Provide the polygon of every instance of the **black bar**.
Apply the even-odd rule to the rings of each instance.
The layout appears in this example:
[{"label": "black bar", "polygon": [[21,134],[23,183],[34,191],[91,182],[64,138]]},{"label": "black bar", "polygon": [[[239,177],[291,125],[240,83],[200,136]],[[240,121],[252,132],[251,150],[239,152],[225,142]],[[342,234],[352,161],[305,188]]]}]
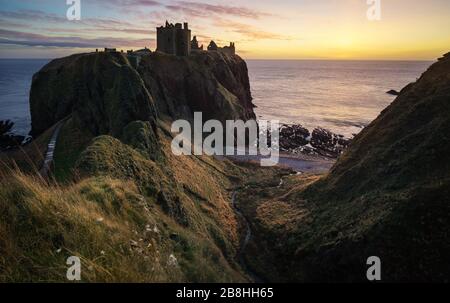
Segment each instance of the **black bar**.
[{"label": "black bar", "polygon": [[[271,302],[324,302],[322,301],[334,302],[338,300],[361,302],[383,302],[396,298],[404,300],[408,298],[429,300],[440,292],[444,295],[449,285],[415,284],[381,284],[377,283],[371,284],[87,284],[75,283],[73,284],[0,284],[0,296],[4,298],[10,297],[14,298],[14,302],[27,298],[29,302],[44,300],[44,302],[54,301],[59,302],[106,302],[110,300],[135,303],[166,302],[234,302],[256,302],[260,303]],[[204,291],[208,291],[209,295],[206,300]],[[196,294],[195,298],[188,296]]]}]

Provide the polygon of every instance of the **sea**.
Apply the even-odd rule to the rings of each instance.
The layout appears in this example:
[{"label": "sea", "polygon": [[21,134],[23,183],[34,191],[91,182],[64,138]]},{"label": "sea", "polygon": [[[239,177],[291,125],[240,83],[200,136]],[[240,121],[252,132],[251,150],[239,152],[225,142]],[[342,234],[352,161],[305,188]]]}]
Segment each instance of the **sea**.
[{"label": "sea", "polygon": [[51,60],[45,59],[0,59],[0,120],[10,120],[14,122],[13,133],[20,135],[27,135],[31,129],[31,120],[29,104],[29,96],[33,74],[40,70],[40,69]]},{"label": "sea", "polygon": [[359,132],[379,115],[396,97],[385,93],[392,89],[399,91],[408,84],[417,80],[420,76],[433,62],[429,61],[344,61],[310,60],[288,61],[248,60],[248,64],[251,87],[254,103],[257,107],[255,111],[259,119],[268,120],[278,120],[283,123],[292,124],[300,124],[312,131],[315,127],[322,127],[347,137],[351,137]]},{"label": "sea", "polygon": [[[256,113],[259,119],[280,121],[281,123],[300,124],[311,130],[316,127],[322,127],[349,138],[359,132],[396,98],[386,93],[389,89],[400,90],[407,84],[416,80],[433,62],[429,61],[340,61],[318,60],[247,60],[252,94]],[[15,123],[13,133],[27,135],[31,128],[31,123],[29,107],[29,94],[33,74],[40,70],[50,60],[46,59],[0,59],[0,120],[9,119]]]}]

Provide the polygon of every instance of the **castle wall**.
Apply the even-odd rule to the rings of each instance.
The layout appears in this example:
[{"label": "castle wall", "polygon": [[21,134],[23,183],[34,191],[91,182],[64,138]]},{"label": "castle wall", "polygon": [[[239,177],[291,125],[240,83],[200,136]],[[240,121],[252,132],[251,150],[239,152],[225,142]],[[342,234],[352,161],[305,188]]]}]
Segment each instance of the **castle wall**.
[{"label": "castle wall", "polygon": [[173,24],[166,24],[166,27],[161,27],[157,28],[157,51],[163,52],[169,54],[180,56],[189,56],[191,49],[190,40],[191,42],[191,32],[188,28],[188,24],[184,23],[184,29],[181,24],[171,25]]},{"label": "castle wall", "polygon": [[[195,51],[202,50],[198,46],[197,40],[191,42],[191,31],[188,27],[188,23],[184,23],[184,27],[181,23],[173,24],[169,24],[167,21],[165,27],[161,26],[162,27],[157,28],[157,51],[163,52],[167,54],[175,55],[180,56],[189,56],[192,50],[193,46]],[[211,41],[210,45],[207,47],[208,51],[216,51],[230,55],[235,55],[235,45],[232,41],[229,46],[222,47],[218,47],[214,41]]]}]

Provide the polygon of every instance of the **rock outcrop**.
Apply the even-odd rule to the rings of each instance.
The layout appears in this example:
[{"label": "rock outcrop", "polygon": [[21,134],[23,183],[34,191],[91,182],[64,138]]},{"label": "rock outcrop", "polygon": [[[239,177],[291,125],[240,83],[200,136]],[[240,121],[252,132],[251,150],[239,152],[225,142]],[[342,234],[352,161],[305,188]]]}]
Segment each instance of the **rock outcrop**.
[{"label": "rock outcrop", "polygon": [[14,148],[21,145],[21,144],[25,139],[25,137],[23,136],[18,135],[14,135],[11,131],[14,125],[13,121],[7,120],[1,120],[0,123],[0,151],[2,150],[6,150],[12,148]]},{"label": "rock outcrop", "polygon": [[290,125],[285,124],[280,127],[280,150],[292,153],[298,153],[323,156],[329,158],[336,158],[340,156],[349,145],[352,139],[347,139],[328,130],[319,127],[314,129],[312,133],[301,125],[298,124]]},{"label": "rock outcrop", "polygon": [[71,115],[77,126],[81,129],[89,130],[93,136],[105,134],[110,134],[116,137],[120,137],[125,126],[136,120],[149,121],[154,120],[156,116],[156,109],[154,100],[138,73],[130,66],[126,57],[119,53],[93,53],[76,55],[52,61],[34,75],[30,95],[30,104],[32,123],[31,135],[37,136],[59,121]]},{"label": "rock outcrop", "polygon": [[166,115],[174,119],[182,118],[191,120],[193,111],[203,112],[204,120],[215,119],[222,121],[229,119],[238,119],[247,120],[255,118],[246,63],[238,55],[230,56],[215,52],[199,52],[187,57],[178,57],[157,53],[143,57],[138,71],[155,100],[159,114]]},{"label": "rock outcrop", "polygon": [[179,57],[153,53],[142,56],[140,64],[136,69],[131,66],[125,54],[119,53],[90,53],[70,56],[65,58],[53,60],[34,76],[30,96],[30,102],[32,121],[32,135],[37,136],[57,122],[71,115],[80,128],[87,129],[95,136],[109,134],[119,138],[127,125],[135,121],[154,121],[158,117],[172,119],[190,119],[194,111],[202,111],[208,119],[242,119],[246,120],[255,118],[246,64],[240,57],[214,53],[200,53],[187,57]]},{"label": "rock outcrop", "polygon": [[392,95],[397,96],[399,95],[399,92],[395,90],[390,90],[385,93]]},{"label": "rock outcrop", "polygon": [[311,137],[311,146],[315,148],[317,152],[321,155],[332,158],[337,158],[350,144],[351,140],[346,139],[341,135],[335,134],[328,130],[318,127],[313,130]]}]

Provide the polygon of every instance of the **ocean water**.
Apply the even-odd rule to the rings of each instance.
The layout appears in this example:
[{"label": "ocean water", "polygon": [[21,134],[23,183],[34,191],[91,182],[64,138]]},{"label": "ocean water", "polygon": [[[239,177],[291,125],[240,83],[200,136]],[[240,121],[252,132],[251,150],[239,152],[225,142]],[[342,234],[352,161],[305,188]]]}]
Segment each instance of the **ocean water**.
[{"label": "ocean water", "polygon": [[311,130],[318,126],[328,129],[336,133],[350,137],[358,132],[378,116],[380,112],[394,100],[396,97],[385,93],[389,90],[394,89],[398,91],[409,83],[415,81],[433,62],[415,61],[328,61],[322,60],[286,61],[248,60],[248,64],[251,87],[257,114],[259,119],[272,120],[278,120],[284,123],[298,123]]},{"label": "ocean water", "polygon": [[[248,65],[251,87],[257,114],[260,119],[275,119],[285,123],[299,123],[310,129],[319,126],[329,129],[337,133],[349,136],[358,132],[378,115],[388,104],[394,100],[394,96],[389,95],[385,92],[391,89],[399,90],[420,76],[432,62],[368,61],[289,61],[247,60]],[[26,135],[31,127],[29,108],[29,93],[33,74],[40,70],[49,60],[25,60],[21,59],[7,60],[0,59],[0,120],[9,119],[15,122],[14,133]]]},{"label": "ocean water", "polygon": [[37,59],[39,60],[31,59],[0,59],[0,120],[4,120],[9,119],[15,123],[13,130],[16,134],[27,135],[31,128],[31,120],[29,108],[29,95],[31,84],[33,74],[40,70],[50,60]]}]

